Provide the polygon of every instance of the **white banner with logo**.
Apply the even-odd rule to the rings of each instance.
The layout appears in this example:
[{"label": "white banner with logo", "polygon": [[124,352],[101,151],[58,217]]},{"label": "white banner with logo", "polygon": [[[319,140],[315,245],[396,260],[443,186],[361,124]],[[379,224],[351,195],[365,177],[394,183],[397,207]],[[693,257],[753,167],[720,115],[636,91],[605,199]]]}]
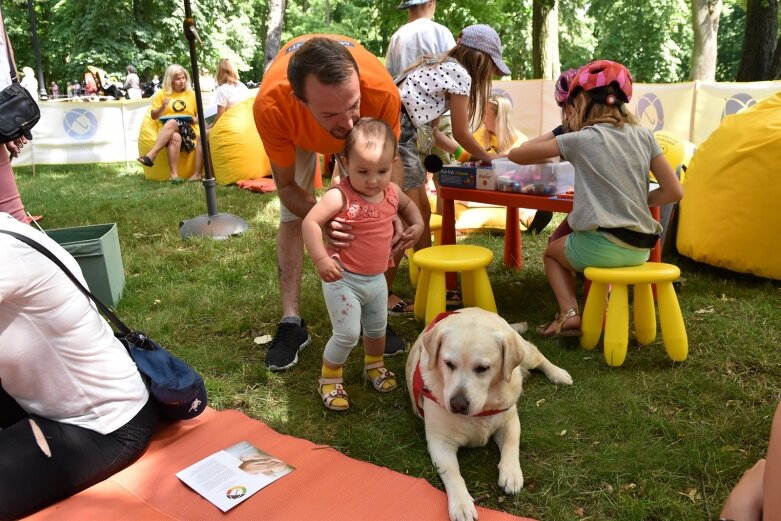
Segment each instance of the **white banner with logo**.
[{"label": "white banner with logo", "polygon": [[33,139],[22,151],[18,159],[14,160],[13,165],[48,164],[71,164],[130,161],[137,157],[137,140],[142,118],[149,108],[149,100],[136,101],[105,101],[84,102],[52,101],[39,103],[42,118],[33,130]]},{"label": "white banner with logo", "polygon": [[[719,126],[723,117],[736,113],[760,101],[781,90],[781,81],[737,83],[697,82],[670,84],[647,84],[637,83],[633,85],[633,96],[628,108],[638,117],[641,125],[655,132],[662,130],[670,132],[681,138],[699,145]],[[513,116],[515,125],[530,138],[551,130],[561,123],[561,113],[553,98],[554,82],[549,80],[494,81],[494,89],[498,88],[508,93],[513,101]]]},{"label": "white banner with logo", "polygon": [[[25,147],[13,165],[52,164],[68,164],[134,161],[138,154],[137,145],[139,131],[143,117],[149,109],[150,99],[131,101],[79,101],[57,100],[40,103],[42,118],[33,131],[34,140]],[[781,81],[743,83],[722,83],[694,82],[674,84],[635,84],[629,108],[638,116],[641,125],[654,131],[666,130],[697,145],[703,142],[719,125],[724,116],[736,113],[781,90]],[[496,81],[493,88],[504,90],[513,101],[513,118],[516,126],[530,138],[550,130],[560,124],[560,110],[553,98],[554,82],[549,80],[524,80],[520,81]],[[205,93],[203,101],[205,107],[213,106],[213,93]]]}]

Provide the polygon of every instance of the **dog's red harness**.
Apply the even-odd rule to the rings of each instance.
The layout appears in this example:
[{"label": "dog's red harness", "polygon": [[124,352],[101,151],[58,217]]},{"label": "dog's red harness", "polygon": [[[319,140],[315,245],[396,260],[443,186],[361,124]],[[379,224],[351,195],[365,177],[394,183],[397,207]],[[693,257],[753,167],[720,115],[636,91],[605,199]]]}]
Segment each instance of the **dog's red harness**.
[{"label": "dog's red harness", "polygon": [[[413,376],[413,395],[415,403],[421,417],[425,416],[422,404],[422,398],[427,398],[441,406],[437,399],[425,385],[420,369],[420,361],[417,362]],[[450,312],[445,312],[438,314],[426,328],[425,332],[430,331],[437,323],[453,314],[459,313],[457,310]],[[474,415],[476,417],[481,417],[495,415],[507,411],[509,408],[486,410]]]}]

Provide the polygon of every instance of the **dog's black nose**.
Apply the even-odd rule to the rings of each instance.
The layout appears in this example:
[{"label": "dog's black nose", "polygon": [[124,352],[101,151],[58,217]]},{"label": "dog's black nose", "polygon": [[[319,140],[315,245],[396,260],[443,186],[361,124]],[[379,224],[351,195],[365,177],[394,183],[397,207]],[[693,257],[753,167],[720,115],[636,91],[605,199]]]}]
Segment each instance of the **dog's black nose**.
[{"label": "dog's black nose", "polygon": [[464,396],[459,394],[452,397],[450,401],[450,407],[452,412],[458,414],[466,414],[469,408],[469,403],[468,399]]}]

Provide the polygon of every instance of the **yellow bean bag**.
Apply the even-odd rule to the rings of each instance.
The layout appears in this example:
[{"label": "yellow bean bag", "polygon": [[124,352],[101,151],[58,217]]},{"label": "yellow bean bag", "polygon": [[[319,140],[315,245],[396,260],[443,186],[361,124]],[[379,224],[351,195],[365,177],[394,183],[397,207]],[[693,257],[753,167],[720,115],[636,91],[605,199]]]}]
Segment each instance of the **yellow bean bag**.
[{"label": "yellow bean bag", "polygon": [[[457,201],[454,204],[454,211],[456,220],[455,229],[460,232],[465,233],[481,231],[499,231],[504,232],[506,227],[506,207],[470,207]],[[535,214],[535,210],[520,209],[519,214],[519,219],[522,231],[526,229],[533,218]],[[428,197],[432,213],[437,213],[436,202],[436,196],[433,195]]]},{"label": "yellow bean bag", "polygon": [[217,182],[222,185],[233,184],[240,180],[248,180],[271,176],[271,167],[255,125],[252,109],[254,98],[248,98],[230,108],[220,117],[212,128],[208,135],[209,147],[214,174]]},{"label": "yellow bean bag", "polygon": [[684,197],[680,203],[677,248],[680,253],[698,261],[736,271],[781,280],[781,250],[776,242],[781,227],[781,136],[781,92],[776,94],[737,114],[725,117],[721,124],[699,147],[691,159],[684,184]]},{"label": "yellow bean bag", "polygon": [[[143,120],[139,131],[138,144],[138,156],[146,155],[153,147],[157,138],[158,132],[162,125],[160,122],[152,119],[148,111]],[[154,165],[151,167],[144,167],[144,173],[146,178],[150,180],[161,181],[166,181],[170,179],[170,170],[168,162],[167,149],[163,148],[154,159]],[[190,152],[181,152],[179,158],[178,165],[179,177],[187,179],[195,173],[195,162],[196,154],[194,150]],[[195,130],[196,135],[200,134],[197,124]]]},{"label": "yellow bean bag", "polygon": [[[506,227],[506,215],[507,209],[504,207],[472,207],[456,202],[455,207],[456,222],[455,226],[456,230],[466,233],[481,231],[497,231],[504,232]],[[522,231],[525,231],[535,214],[534,210],[520,208],[519,211],[519,219]]]}]

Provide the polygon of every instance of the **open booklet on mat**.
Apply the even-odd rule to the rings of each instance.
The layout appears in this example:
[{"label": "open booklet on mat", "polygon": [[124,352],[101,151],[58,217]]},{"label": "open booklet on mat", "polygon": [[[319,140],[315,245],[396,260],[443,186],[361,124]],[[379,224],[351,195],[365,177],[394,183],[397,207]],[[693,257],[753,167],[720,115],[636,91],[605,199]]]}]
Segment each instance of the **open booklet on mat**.
[{"label": "open booklet on mat", "polygon": [[247,442],[243,441],[209,456],[177,473],[178,478],[220,509],[225,512],[242,502],[261,489],[294,470],[290,465],[264,452]]}]

